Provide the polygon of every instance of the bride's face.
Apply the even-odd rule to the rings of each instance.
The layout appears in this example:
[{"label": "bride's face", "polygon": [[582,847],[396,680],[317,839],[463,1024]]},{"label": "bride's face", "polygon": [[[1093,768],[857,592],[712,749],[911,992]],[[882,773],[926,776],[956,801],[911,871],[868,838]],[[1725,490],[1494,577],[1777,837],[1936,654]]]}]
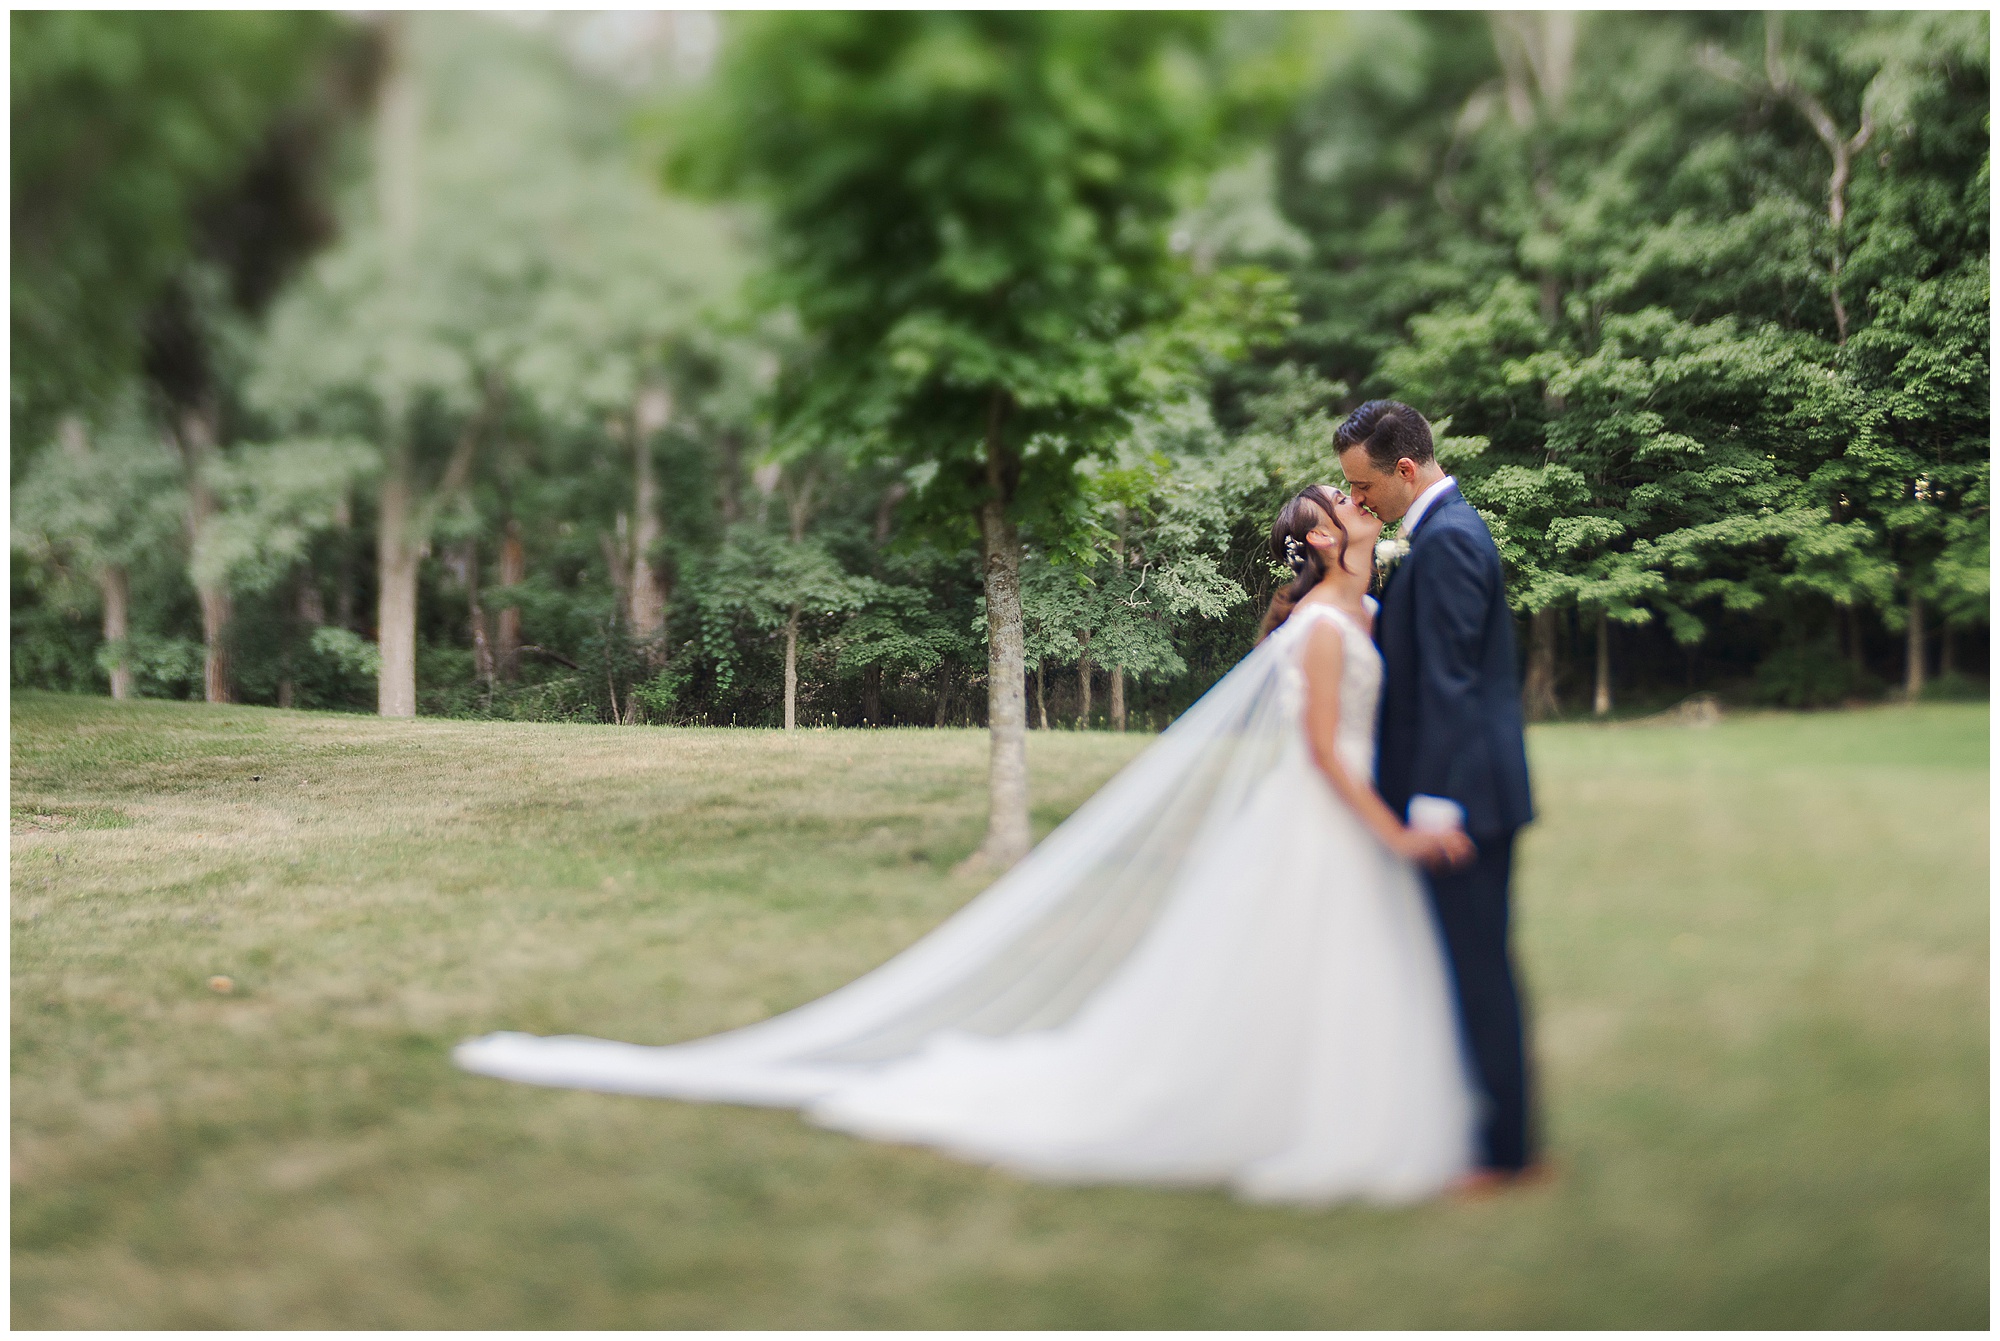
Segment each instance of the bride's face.
[{"label": "bride's face", "polygon": [[[1374,546],[1385,526],[1381,520],[1355,503],[1344,491],[1330,485],[1325,487],[1334,500],[1334,515],[1348,536],[1347,569],[1354,572],[1366,572],[1372,563]],[[1338,534],[1332,525],[1324,523],[1313,531],[1312,542],[1329,550],[1329,559],[1339,551]]]}]

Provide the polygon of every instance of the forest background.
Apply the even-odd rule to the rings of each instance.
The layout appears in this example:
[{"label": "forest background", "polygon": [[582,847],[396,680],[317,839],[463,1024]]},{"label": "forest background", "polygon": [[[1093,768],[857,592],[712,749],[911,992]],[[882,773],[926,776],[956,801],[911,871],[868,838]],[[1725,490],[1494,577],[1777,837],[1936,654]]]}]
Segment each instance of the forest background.
[{"label": "forest background", "polygon": [[1699,692],[1790,706],[1985,692],[1989,597],[1989,56],[1985,13],[1145,15],[1141,14],[409,15],[16,12],[13,36],[12,678],[15,686],[407,715],[734,725],[980,724],[1024,704],[1029,727],[1165,725],[1244,653],[1275,580],[1264,546],[1275,507],[1304,483],[1338,478],[1331,429],[1362,398],[1394,395],[1432,416],[1443,458],[1502,545],[1532,717],[1657,707]]}]

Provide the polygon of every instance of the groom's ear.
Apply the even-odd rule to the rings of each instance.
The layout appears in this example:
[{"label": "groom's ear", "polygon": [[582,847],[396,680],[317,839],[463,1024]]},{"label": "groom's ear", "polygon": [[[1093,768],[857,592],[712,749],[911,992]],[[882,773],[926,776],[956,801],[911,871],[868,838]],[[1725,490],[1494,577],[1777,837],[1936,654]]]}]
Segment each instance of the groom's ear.
[{"label": "groom's ear", "polygon": [[1395,470],[1396,474],[1407,483],[1413,483],[1419,471],[1417,464],[1407,456],[1397,459]]}]

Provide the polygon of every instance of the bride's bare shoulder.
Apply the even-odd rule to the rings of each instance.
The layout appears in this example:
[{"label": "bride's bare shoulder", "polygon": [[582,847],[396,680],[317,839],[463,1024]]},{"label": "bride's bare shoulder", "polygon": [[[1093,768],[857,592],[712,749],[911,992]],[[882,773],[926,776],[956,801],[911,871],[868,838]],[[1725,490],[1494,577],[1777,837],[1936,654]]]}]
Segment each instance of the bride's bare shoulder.
[{"label": "bride's bare shoulder", "polygon": [[[1307,626],[1300,631],[1301,659],[1309,674],[1322,669],[1338,675],[1346,655],[1342,632],[1332,618],[1309,617]],[[1293,617],[1309,608],[1302,605]]]}]

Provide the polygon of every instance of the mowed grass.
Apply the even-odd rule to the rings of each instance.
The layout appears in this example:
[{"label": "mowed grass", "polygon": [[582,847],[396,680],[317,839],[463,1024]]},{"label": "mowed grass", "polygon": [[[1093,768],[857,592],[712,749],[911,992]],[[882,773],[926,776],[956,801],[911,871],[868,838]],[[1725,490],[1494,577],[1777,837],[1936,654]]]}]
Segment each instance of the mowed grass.
[{"label": "mowed grass", "polygon": [[[1484,1203],[1318,1211],[1250,1207],[1213,1193],[1043,1187],[917,1150],[874,1146],[809,1127],[792,1114],[535,1089],[457,1073],[446,1054],[460,1038],[499,1027],[669,1042],[756,1020],[836,987],[918,937],[978,888],[948,872],[982,831],[985,739],[974,731],[772,732],[468,724],[22,695],[12,700],[13,1324],[19,1327],[1984,1327],[1988,1319],[1987,709],[1967,705],[1734,718],[1710,729],[1644,724],[1541,727],[1531,737],[1542,814],[1520,853],[1517,918],[1558,1181]],[[1045,831],[1144,746],[1142,737],[1035,732],[1030,745],[1038,826]]]}]

